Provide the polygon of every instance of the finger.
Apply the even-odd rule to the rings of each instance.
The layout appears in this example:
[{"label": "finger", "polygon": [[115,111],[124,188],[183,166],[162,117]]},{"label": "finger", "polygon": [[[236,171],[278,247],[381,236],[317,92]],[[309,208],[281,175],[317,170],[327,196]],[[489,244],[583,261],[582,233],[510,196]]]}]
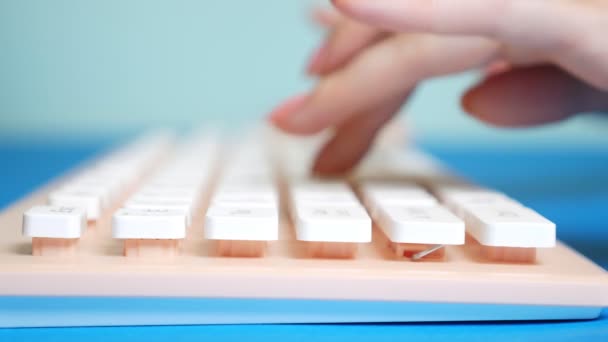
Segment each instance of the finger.
[{"label": "finger", "polygon": [[344,65],[345,63],[362,50],[386,36],[388,34],[374,27],[359,23],[349,19],[344,19],[339,22],[326,40],[313,56],[307,68],[308,73],[315,75],[324,75]]},{"label": "finger", "polygon": [[562,120],[575,114],[584,112],[608,110],[608,93],[592,87],[560,69],[553,66],[536,66],[534,67],[518,68],[491,76],[467,92],[463,98],[463,107],[473,116],[487,123],[498,126],[515,127],[538,125]]},{"label": "finger", "polygon": [[505,60],[496,60],[488,65],[483,69],[483,74],[486,76],[484,77],[488,77],[505,72],[511,69],[512,65],[508,62]]},{"label": "finger", "polygon": [[451,37],[427,35],[400,35],[383,40],[359,55],[343,68],[321,79],[313,93],[291,106],[281,106],[271,114],[271,119],[278,127],[295,134],[310,134],[341,123],[353,115],[377,107],[384,102],[404,94],[421,80],[440,75],[457,72],[487,64],[495,56],[498,46],[493,42],[482,38],[472,37]]},{"label": "finger", "polygon": [[377,109],[360,114],[353,117],[339,127],[334,136],[323,148],[319,153],[313,169],[314,174],[329,175],[341,174],[348,171],[362,159],[372,144],[376,136],[380,130],[398,111],[407,96],[401,96],[384,104]]},{"label": "finger", "polygon": [[331,29],[337,25],[340,21],[342,19],[342,15],[330,8],[322,7],[314,7],[311,12],[311,18],[315,23],[324,28]]},{"label": "finger", "polygon": [[528,48],[524,50],[526,54],[533,52],[543,55],[544,60],[556,63],[575,75],[584,79],[597,87],[608,90],[608,47],[605,36],[608,8],[608,1],[602,0],[579,1],[575,0],[392,0],[332,0],[336,7],[345,15],[363,23],[393,31],[421,31],[433,33],[464,35],[481,35],[499,40],[510,45]]},{"label": "finger", "polygon": [[573,26],[580,18],[572,12],[572,1],[557,0],[545,1],[497,0],[373,0],[333,0],[334,5],[344,14],[355,19],[371,25],[399,32],[411,31],[464,35],[481,35],[508,41],[527,42],[535,46],[554,45],[562,46],[565,40],[574,42]]}]

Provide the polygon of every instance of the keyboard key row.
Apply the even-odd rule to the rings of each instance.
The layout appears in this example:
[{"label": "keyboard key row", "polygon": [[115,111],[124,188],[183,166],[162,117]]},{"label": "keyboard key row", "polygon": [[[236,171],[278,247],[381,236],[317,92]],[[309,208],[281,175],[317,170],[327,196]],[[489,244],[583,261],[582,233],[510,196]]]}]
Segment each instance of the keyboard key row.
[{"label": "keyboard key row", "polygon": [[[441,206],[423,207],[394,207],[383,208],[373,220],[391,242],[391,247],[399,257],[415,258],[423,252],[425,258],[442,258],[444,253],[443,245],[463,245],[464,229],[463,222]],[[304,206],[298,210],[295,219],[296,239],[308,243],[308,250],[311,257],[349,258],[355,256],[357,244],[371,241],[371,222],[361,207],[341,206],[319,208]],[[262,256],[267,241],[277,240],[279,218],[275,207],[256,207],[212,206],[207,212],[205,226],[205,238],[216,241],[219,256]],[[112,218],[113,238],[125,239],[125,255],[179,255],[179,240],[186,238],[188,222],[183,212],[165,209],[160,210],[142,209],[119,209]],[[35,207],[24,214],[23,235],[33,237],[33,255],[57,254],[58,248],[71,248],[86,228],[84,211],[76,207]],[[525,247],[499,247],[487,245],[482,238],[479,243],[483,244],[481,252],[485,258],[494,261],[527,262],[533,261],[535,248]],[[521,217],[522,222],[529,226],[533,223],[530,217]],[[535,221],[538,215],[520,206],[527,215],[532,215]],[[513,211],[506,215],[511,219],[520,212]],[[44,243],[48,243],[50,251],[43,252]],[[158,240],[176,240],[172,242],[162,243]],[[157,240],[156,244],[145,240]],[[547,247],[554,245],[550,240]],[[543,226],[547,219],[541,219]]]},{"label": "keyboard key row", "polygon": [[[96,220],[121,198],[120,194],[137,183],[139,187],[113,216],[112,233],[114,238],[124,240],[125,255],[178,254],[180,240],[184,239],[196,213],[201,213],[201,199],[211,194],[204,220],[204,238],[215,241],[219,256],[264,256],[268,242],[279,239],[280,213],[279,189],[271,157],[256,143],[234,153],[235,157],[226,163],[220,179],[214,179],[218,155],[217,144],[209,140],[191,141],[155,172],[146,176],[151,165],[162,156],[167,141],[157,137],[144,139],[101,160],[48,195],[49,207],[34,208],[24,216],[23,234],[36,239],[38,253],[52,239],[74,240],[79,238],[86,225],[76,234],[75,214],[82,213],[90,221]],[[288,210],[296,240],[304,242],[310,255],[316,257],[351,258],[356,256],[358,244],[372,242],[372,223],[381,231],[398,257],[419,259],[444,257],[444,245],[463,245],[467,235],[480,245],[485,256],[495,261],[533,262],[536,248],[552,247],[555,243],[555,225],[530,209],[501,193],[467,185],[437,185],[431,187],[432,194],[418,184],[403,182],[362,182],[355,187],[357,193],[345,181],[319,181],[291,175],[285,178]],[[53,222],[43,215],[57,216]]]}]

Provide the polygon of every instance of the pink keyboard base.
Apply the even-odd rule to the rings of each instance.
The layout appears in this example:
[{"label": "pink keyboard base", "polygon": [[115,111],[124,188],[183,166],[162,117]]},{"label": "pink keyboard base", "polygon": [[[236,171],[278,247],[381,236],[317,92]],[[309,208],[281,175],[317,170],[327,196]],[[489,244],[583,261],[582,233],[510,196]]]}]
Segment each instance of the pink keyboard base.
[{"label": "pink keyboard base", "polygon": [[[34,296],[51,297],[144,297],[218,299],[283,300],[335,302],[385,302],[407,304],[424,303],[438,305],[454,304],[503,306],[507,308],[524,306],[570,308],[566,315],[550,315],[551,310],[544,310],[545,314],[519,314],[520,319],[575,319],[595,317],[608,303],[608,277],[605,271],[563,244],[551,249],[539,249],[536,264],[499,264],[480,261],[471,255],[471,247],[447,247],[445,261],[414,262],[396,258],[382,235],[375,232],[372,243],[359,246],[357,257],[353,259],[315,259],[308,256],[303,245],[294,240],[292,229],[287,223],[283,225],[279,241],[270,243],[263,258],[235,258],[215,256],[213,243],[202,239],[201,215],[195,216],[194,223],[182,245],[182,254],[169,259],[124,257],[122,242],[111,238],[108,215],[91,226],[79,243],[76,254],[66,257],[46,257],[32,256],[31,241],[21,235],[21,215],[29,207],[43,203],[52,185],[17,203],[0,215],[0,296],[5,300]],[[278,322],[283,320],[265,318],[237,319],[232,316],[222,319],[195,319],[194,323],[211,323]],[[319,322],[359,321],[358,319],[318,318]],[[487,319],[517,319],[515,315],[492,316]],[[403,320],[414,320],[411,314],[404,313]],[[309,322],[311,318],[295,319],[291,322]],[[436,319],[423,320],[445,320],[439,314]]]}]

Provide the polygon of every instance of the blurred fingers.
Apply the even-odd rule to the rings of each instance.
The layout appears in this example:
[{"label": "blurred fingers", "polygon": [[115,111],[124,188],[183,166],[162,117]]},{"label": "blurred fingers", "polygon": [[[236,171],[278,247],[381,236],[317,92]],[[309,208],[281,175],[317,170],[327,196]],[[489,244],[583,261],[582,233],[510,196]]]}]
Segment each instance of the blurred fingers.
[{"label": "blurred fingers", "polygon": [[547,65],[512,69],[503,73],[493,74],[476,86],[468,91],[463,98],[463,107],[473,116],[492,125],[510,127],[519,127],[543,124],[562,120],[578,113],[594,111],[608,111],[608,93],[593,87],[562,70],[554,66]]},{"label": "blurred fingers", "polygon": [[408,32],[412,31],[462,35],[481,35],[506,41],[521,43],[528,42],[538,47],[542,45],[552,46],[553,45],[562,46],[565,41],[574,42],[573,27],[567,24],[579,19],[576,13],[572,13],[572,1],[564,0],[539,1],[519,0],[411,0],[333,0],[334,5],[344,14],[368,24],[395,31]]},{"label": "blurred fingers", "polygon": [[571,73],[600,88],[608,90],[608,46],[605,33],[608,22],[608,1],[602,0],[452,0],[333,0],[334,5],[346,16],[370,25],[398,32],[424,32],[455,35],[474,35],[483,36],[498,40],[522,53],[509,59],[532,62],[539,59],[556,63]]},{"label": "blurred fingers", "polygon": [[338,127],[334,136],[323,148],[319,153],[313,171],[314,173],[324,175],[332,175],[341,174],[349,170],[360,161],[369,149],[379,131],[392,117],[398,113],[399,109],[408,96],[400,96],[383,104],[376,109],[356,115],[343,124]]},{"label": "blurred fingers", "polygon": [[309,63],[307,70],[308,73],[314,75],[324,75],[342,66],[361,51],[378,41],[387,36],[385,32],[367,25],[348,19],[343,19],[336,24],[329,35],[314,54]]},{"label": "blurred fingers", "polygon": [[390,37],[365,50],[344,67],[322,78],[313,92],[309,95],[302,97],[293,105],[294,100],[287,101],[289,105],[281,105],[271,115],[271,120],[279,127],[288,132],[296,134],[312,134],[331,126],[339,125],[354,115],[377,107],[389,100],[402,96],[415,86],[419,81],[435,76],[457,72],[485,65],[495,58],[498,48],[497,44],[484,38],[423,35],[410,35],[404,34]]},{"label": "blurred fingers", "polygon": [[342,18],[342,15],[333,9],[331,8],[315,6],[311,9],[310,15],[313,22],[320,26],[328,29],[332,29],[336,25],[337,25]]}]

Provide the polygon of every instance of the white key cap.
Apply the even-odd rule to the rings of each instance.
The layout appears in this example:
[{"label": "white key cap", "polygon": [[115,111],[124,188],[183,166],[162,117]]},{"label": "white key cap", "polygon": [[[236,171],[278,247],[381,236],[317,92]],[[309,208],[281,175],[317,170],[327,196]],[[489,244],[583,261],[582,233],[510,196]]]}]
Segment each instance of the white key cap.
[{"label": "white key cap", "polygon": [[273,182],[273,175],[255,174],[222,174],[222,182],[230,183],[235,184],[264,184],[264,183],[268,184]]},{"label": "white key cap", "polygon": [[490,246],[535,248],[548,247],[554,247],[556,240],[556,225],[531,209],[516,205],[503,203],[495,205],[471,205],[467,206],[467,214],[465,219],[467,231],[482,245]]},{"label": "white key cap", "polygon": [[455,188],[447,189],[440,193],[440,197],[443,203],[461,218],[464,218],[466,214],[466,207],[470,205],[492,205],[505,204],[520,205],[519,203],[503,194],[495,191],[478,188],[459,188]]},{"label": "white key cap", "polygon": [[291,197],[296,206],[299,205],[336,205],[355,206],[360,204],[353,192],[346,184],[337,182],[326,183],[321,183],[299,184],[295,185],[291,190]]},{"label": "white key cap", "polygon": [[98,219],[102,211],[102,198],[98,195],[84,191],[68,191],[59,190],[49,193],[48,204],[54,206],[74,206],[82,208],[86,211],[87,219],[90,220],[94,220]]},{"label": "white key cap", "polygon": [[86,193],[90,194],[94,196],[99,196],[101,199],[103,207],[108,207],[112,200],[112,190],[109,186],[105,185],[98,185],[82,183],[74,182],[69,182],[60,188],[59,190],[64,192],[79,193]]},{"label": "white key cap", "polygon": [[172,190],[166,190],[150,188],[145,188],[136,192],[131,198],[132,200],[139,201],[176,201],[183,202],[194,203],[197,198],[199,194],[195,191],[181,190],[176,189]]},{"label": "white key cap", "polygon": [[206,239],[217,240],[250,240],[261,241],[278,240],[279,215],[276,208],[267,207],[243,206],[239,207],[231,206],[213,205],[208,211],[206,215],[205,228],[204,234]]},{"label": "white key cap", "polygon": [[275,191],[265,190],[254,191],[248,190],[239,191],[237,190],[229,190],[221,189],[213,195],[213,201],[240,202],[245,202],[250,201],[255,202],[264,201],[268,201],[277,202],[277,195]]},{"label": "white key cap", "polygon": [[75,176],[74,178],[69,181],[68,185],[76,184],[84,186],[99,187],[103,187],[109,189],[111,199],[115,199],[121,195],[125,189],[125,185],[120,180],[112,178],[102,177],[98,175],[94,175],[87,172],[84,172],[83,174]]},{"label": "white key cap", "polygon": [[502,201],[507,200],[511,200],[507,196],[501,193],[493,191],[479,190],[481,191],[471,191],[453,192],[445,195],[444,197],[446,202],[448,202],[460,205],[465,204],[493,204]]},{"label": "white key cap", "polygon": [[330,193],[351,192],[350,188],[347,184],[343,182],[338,182],[311,181],[298,183],[292,185],[292,191],[295,193]]},{"label": "white key cap", "polygon": [[361,188],[363,196],[367,205],[374,207],[391,205],[414,206],[420,207],[423,206],[437,206],[437,200],[425,190],[419,186],[411,184],[402,184],[396,183],[392,184],[388,183],[371,184],[363,184]]},{"label": "white key cap", "polygon": [[526,208],[522,204],[500,193],[488,193],[486,194],[480,194],[477,196],[473,195],[469,196],[464,196],[461,198],[457,198],[452,201],[450,207],[453,212],[462,219],[466,219],[471,213],[471,208],[477,208],[485,206],[513,206]]},{"label": "white key cap", "polygon": [[224,196],[218,196],[212,198],[212,205],[232,207],[240,207],[244,206],[260,208],[278,208],[277,200],[273,199],[269,199],[255,196],[244,196],[240,197]]},{"label": "white key cap", "polygon": [[124,208],[133,209],[139,209],[143,210],[147,209],[152,210],[168,210],[181,212],[186,215],[187,220],[187,224],[190,225],[192,221],[192,215],[193,205],[191,201],[185,200],[174,200],[152,199],[144,200],[146,199],[129,199],[123,206]]},{"label": "white key cap", "polygon": [[194,173],[190,170],[186,171],[176,170],[164,170],[154,176],[153,179],[157,181],[163,181],[167,183],[174,182],[183,183],[187,182],[193,184],[199,184],[203,182],[209,175],[203,171],[195,170],[198,171]]},{"label": "white key cap", "polygon": [[176,192],[172,193],[172,192],[161,193],[163,192],[156,193],[146,192],[137,192],[130,198],[133,200],[139,202],[153,202],[157,201],[164,202],[169,202],[176,201],[182,203],[197,203],[198,199],[198,194],[189,195]]},{"label": "white key cap", "polygon": [[262,176],[272,177],[274,171],[273,170],[272,166],[269,165],[269,161],[265,160],[259,160],[252,159],[248,160],[238,161],[232,163],[225,169],[224,174],[225,177],[233,177],[238,178],[241,176],[257,176],[264,177]]},{"label": "white key cap", "polygon": [[389,205],[380,207],[378,223],[381,228],[392,242],[436,245],[459,245],[464,244],[465,238],[465,226],[463,221],[441,206],[433,206],[413,207]]},{"label": "white key cap", "polygon": [[440,201],[445,202],[450,195],[458,194],[479,193],[496,192],[489,189],[483,188],[476,185],[466,184],[460,184],[433,184],[431,187],[434,194],[438,197]]},{"label": "white key cap", "polygon": [[485,199],[490,200],[504,198],[508,198],[507,196],[496,191],[471,185],[446,185],[444,186],[439,186],[433,189],[439,199],[446,204],[453,204],[456,202],[483,202]]},{"label": "white key cap", "polygon": [[328,192],[326,193],[296,193],[292,195],[293,201],[296,205],[336,205],[353,206],[360,205],[359,201],[353,193],[349,192]]},{"label": "white key cap", "polygon": [[186,234],[186,214],[182,211],[163,209],[134,209],[129,208],[125,209],[120,209],[113,215],[112,224],[112,237],[119,239],[183,239]]},{"label": "white key cap", "polygon": [[296,207],[294,211],[294,221],[296,228],[296,236],[298,240],[307,241],[338,242],[360,242],[362,243],[371,241],[371,220],[363,207],[356,205],[352,206],[302,205]]},{"label": "white key cap", "polygon": [[218,193],[227,194],[225,195],[234,194],[238,195],[243,194],[258,194],[274,198],[276,198],[277,194],[276,188],[275,184],[271,182],[267,183],[259,183],[251,184],[253,183],[234,182],[222,182],[216,190],[216,194]]},{"label": "white key cap", "polygon": [[51,238],[63,238],[68,239],[75,238],[79,238],[86,227],[86,216],[85,212],[82,208],[62,206],[36,206],[25,212],[23,218],[23,235],[30,237]]},{"label": "white key cap", "polygon": [[195,191],[199,191],[205,182],[200,179],[184,179],[172,178],[154,177],[147,182],[148,185],[156,187],[178,188],[187,189],[192,189]]}]

